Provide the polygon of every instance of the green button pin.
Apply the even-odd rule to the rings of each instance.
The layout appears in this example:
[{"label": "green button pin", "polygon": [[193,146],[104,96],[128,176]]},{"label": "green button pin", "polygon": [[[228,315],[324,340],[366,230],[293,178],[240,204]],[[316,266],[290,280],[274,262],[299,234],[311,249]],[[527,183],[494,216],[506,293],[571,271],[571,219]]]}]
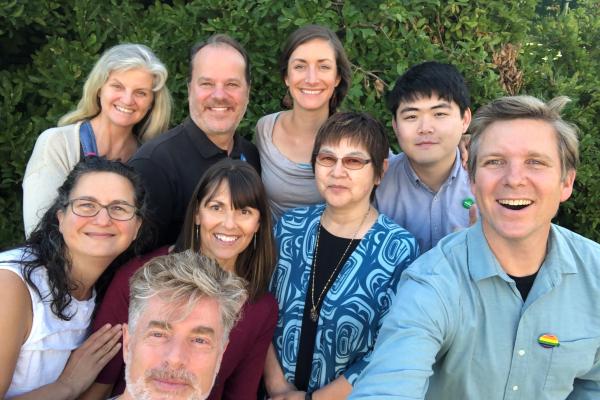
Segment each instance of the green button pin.
[{"label": "green button pin", "polygon": [[473,205],[475,203],[473,199],[471,198],[465,198],[462,203],[462,206],[466,209],[470,209]]}]

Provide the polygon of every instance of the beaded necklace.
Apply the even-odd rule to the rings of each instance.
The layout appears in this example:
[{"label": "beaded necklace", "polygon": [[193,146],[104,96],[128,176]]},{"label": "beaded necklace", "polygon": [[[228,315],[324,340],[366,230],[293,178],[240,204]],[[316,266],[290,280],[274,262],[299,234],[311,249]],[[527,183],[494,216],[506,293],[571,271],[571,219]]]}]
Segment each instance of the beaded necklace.
[{"label": "beaded necklace", "polygon": [[310,317],[313,322],[317,321],[319,315],[317,309],[329,287],[332,279],[335,275],[357,235],[370,212],[370,205],[360,224],[356,230],[347,246],[333,271],[327,280],[323,289],[318,297],[317,301],[315,303],[315,280],[317,259],[319,244],[319,240],[321,229],[321,222],[319,222],[319,226],[317,232],[315,248],[312,265],[312,274],[311,297],[311,304]]}]

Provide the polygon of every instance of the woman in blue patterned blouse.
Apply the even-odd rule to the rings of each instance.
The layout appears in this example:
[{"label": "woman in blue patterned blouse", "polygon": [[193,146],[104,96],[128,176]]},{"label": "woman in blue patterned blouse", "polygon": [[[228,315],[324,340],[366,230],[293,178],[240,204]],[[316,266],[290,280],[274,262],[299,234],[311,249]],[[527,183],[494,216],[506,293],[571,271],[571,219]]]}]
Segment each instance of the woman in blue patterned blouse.
[{"label": "woman in blue patterned blouse", "polygon": [[265,369],[265,383],[272,400],[299,399],[346,398],[352,390],[352,385],[367,364],[383,318],[388,310],[401,273],[418,256],[418,247],[413,236],[370,205],[375,190],[386,168],[389,145],[383,126],[370,116],[360,113],[338,113],[329,118],[318,132],[313,151],[312,162],[318,189],[325,200],[325,204],[291,210],[282,216],[275,229],[279,258],[270,287],[279,302],[280,314]]}]

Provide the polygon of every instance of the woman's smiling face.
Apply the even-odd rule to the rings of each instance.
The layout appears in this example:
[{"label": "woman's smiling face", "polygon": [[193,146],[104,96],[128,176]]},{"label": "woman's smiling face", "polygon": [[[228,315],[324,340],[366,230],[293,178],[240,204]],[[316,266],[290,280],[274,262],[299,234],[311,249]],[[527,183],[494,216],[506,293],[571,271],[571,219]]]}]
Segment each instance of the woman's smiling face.
[{"label": "woman's smiling face", "polygon": [[322,39],[313,39],[298,46],[292,53],[289,59],[285,82],[288,87],[294,102],[294,107],[300,107],[307,110],[318,110],[329,106],[329,101],[333,95],[335,89],[340,82],[340,78],[337,69],[335,52],[330,42]]},{"label": "woman's smiling face", "polygon": [[203,254],[216,260],[221,267],[229,271],[234,271],[235,263],[239,254],[247,248],[259,228],[260,213],[258,209],[250,207],[235,209],[232,200],[228,181],[222,181],[214,192],[212,196],[201,200],[195,217],[195,223],[200,226],[200,247]]}]

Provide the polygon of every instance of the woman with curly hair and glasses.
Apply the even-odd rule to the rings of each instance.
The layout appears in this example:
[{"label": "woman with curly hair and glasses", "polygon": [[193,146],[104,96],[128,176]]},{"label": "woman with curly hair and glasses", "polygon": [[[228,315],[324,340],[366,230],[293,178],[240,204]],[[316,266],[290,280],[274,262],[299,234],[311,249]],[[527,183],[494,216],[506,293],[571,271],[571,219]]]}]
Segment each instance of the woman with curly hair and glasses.
[{"label": "woman with curly hair and glasses", "polygon": [[0,398],[63,399],[74,399],[89,386],[99,371],[120,349],[118,342],[121,332],[121,325],[106,325],[86,340],[97,293],[97,284],[112,271],[109,267],[118,256],[134,247],[137,238],[145,236],[140,231],[145,211],[143,189],[137,175],[128,167],[118,162],[92,156],[76,165],[58,191],[58,195],[23,246],[0,253],[0,324],[1,328],[0,337]]}]

